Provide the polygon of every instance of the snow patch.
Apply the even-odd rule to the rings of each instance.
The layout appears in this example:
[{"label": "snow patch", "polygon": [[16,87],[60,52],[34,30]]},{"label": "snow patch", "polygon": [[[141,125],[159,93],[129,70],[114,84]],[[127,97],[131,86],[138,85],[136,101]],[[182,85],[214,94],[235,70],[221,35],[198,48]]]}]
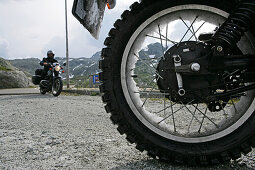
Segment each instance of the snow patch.
[{"label": "snow patch", "polygon": [[70,77],[68,78],[73,78],[75,76],[72,74],[68,76]]},{"label": "snow patch", "polygon": [[96,63],[97,62],[94,63],[87,67],[91,67],[95,65]]},{"label": "snow patch", "polygon": [[84,64],[81,64],[73,68],[73,71],[78,68],[82,66]]}]

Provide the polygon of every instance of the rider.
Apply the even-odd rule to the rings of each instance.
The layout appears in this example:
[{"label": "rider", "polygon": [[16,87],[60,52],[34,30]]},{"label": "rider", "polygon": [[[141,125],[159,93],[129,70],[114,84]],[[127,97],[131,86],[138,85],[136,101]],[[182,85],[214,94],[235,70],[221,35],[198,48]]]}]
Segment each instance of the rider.
[{"label": "rider", "polygon": [[49,50],[47,53],[47,58],[43,58],[43,59],[40,63],[41,66],[44,66],[44,69],[42,71],[42,77],[45,78],[47,74],[48,70],[49,72],[50,66],[49,64],[52,64],[58,62],[56,59],[54,59],[55,54],[54,53],[52,50]]}]

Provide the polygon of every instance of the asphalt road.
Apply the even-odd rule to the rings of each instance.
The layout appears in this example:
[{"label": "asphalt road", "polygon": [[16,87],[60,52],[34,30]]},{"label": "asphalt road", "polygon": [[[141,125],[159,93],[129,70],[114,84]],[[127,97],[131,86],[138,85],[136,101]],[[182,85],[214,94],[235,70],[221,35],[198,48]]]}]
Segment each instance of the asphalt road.
[{"label": "asphalt road", "polygon": [[110,115],[105,112],[104,107],[99,96],[72,96],[65,94],[56,98],[51,95],[42,95],[37,94],[33,95],[18,95],[12,96],[6,95],[0,96],[0,169],[96,169],[147,169],[145,170],[167,169],[254,169],[255,151],[251,152],[248,156],[244,156],[237,161],[232,161],[223,165],[208,167],[189,167],[182,165],[174,165],[160,162],[149,157],[145,153],[141,153],[125,140],[125,136],[121,136],[109,119]]}]

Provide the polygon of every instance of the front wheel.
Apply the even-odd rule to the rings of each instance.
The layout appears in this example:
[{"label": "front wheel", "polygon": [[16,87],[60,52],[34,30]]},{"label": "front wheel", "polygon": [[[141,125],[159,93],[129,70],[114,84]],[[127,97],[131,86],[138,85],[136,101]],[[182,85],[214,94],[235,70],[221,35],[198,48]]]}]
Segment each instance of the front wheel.
[{"label": "front wheel", "polygon": [[62,91],[63,86],[63,82],[62,82],[61,78],[57,78],[56,80],[55,78],[54,84],[52,86],[52,94],[57,97],[58,96],[59,96]]},{"label": "front wheel", "polygon": [[[183,75],[183,89],[178,89],[177,75],[175,71],[174,56],[181,56],[181,64],[188,64],[208,53],[211,49],[210,44],[200,41],[198,37],[202,33],[212,33],[225,21],[236,4],[229,0],[193,0],[171,1],[167,0],[155,1],[145,0],[140,3],[136,3],[131,6],[131,11],[125,11],[122,15],[122,19],[115,22],[115,28],[111,29],[109,36],[105,41],[106,48],[102,49],[102,59],[100,63],[100,80],[103,82],[99,89],[103,94],[102,100],[107,104],[105,107],[107,112],[111,112],[111,120],[118,125],[118,131],[122,134],[126,134],[129,142],[136,144],[136,148],[142,151],[146,150],[150,156],[166,161],[191,164],[214,164],[239,158],[242,153],[247,154],[255,145],[255,110],[254,90],[229,96],[223,99],[207,102],[206,97],[210,95],[223,93],[236,87],[248,85],[240,82],[245,69],[230,70],[225,70],[218,74],[212,75]],[[233,54],[255,54],[254,35],[247,33],[241,40]]]}]

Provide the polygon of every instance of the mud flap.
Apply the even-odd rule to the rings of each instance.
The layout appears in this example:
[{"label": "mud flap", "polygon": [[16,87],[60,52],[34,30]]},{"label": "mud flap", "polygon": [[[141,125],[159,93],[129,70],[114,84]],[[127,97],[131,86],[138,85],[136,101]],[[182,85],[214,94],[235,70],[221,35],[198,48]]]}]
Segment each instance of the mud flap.
[{"label": "mud flap", "polygon": [[91,35],[97,39],[99,38],[99,35],[101,27],[101,23],[102,23],[106,5],[107,4],[106,0],[74,0],[74,2],[72,12],[76,19],[78,19],[81,24],[91,33]]}]

